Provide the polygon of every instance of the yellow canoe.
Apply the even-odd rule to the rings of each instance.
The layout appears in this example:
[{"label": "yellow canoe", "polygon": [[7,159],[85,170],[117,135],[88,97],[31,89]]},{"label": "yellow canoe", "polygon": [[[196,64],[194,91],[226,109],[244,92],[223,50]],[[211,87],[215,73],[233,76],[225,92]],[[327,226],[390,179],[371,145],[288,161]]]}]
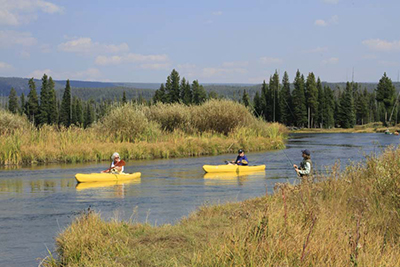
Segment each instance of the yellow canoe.
[{"label": "yellow canoe", "polygon": [[203,168],[204,171],[208,173],[228,172],[246,172],[261,171],[265,170],[266,166],[264,165],[251,166],[231,165],[204,165]]},{"label": "yellow canoe", "polygon": [[101,173],[81,174],[79,173],[75,175],[76,180],[80,183],[89,182],[95,182],[116,181],[120,181],[127,180],[136,179],[140,178],[141,174],[140,172],[135,172],[137,173],[127,174],[121,174]]}]

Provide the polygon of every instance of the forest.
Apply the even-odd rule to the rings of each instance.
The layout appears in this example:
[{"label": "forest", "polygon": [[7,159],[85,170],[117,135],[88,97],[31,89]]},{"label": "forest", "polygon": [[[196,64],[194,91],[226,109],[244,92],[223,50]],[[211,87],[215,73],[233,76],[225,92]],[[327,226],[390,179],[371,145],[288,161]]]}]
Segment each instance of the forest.
[{"label": "forest", "polygon": [[201,85],[197,79],[190,83],[185,77],[181,78],[177,70],[173,69],[171,73],[158,89],[137,89],[121,86],[94,88],[72,88],[69,80],[66,81],[65,88],[61,90],[56,90],[56,84],[52,78],[44,74],[41,80],[41,86],[37,89],[36,82],[33,78],[28,81],[29,92],[26,96],[23,92],[18,96],[17,92],[12,86],[8,98],[7,109],[13,113],[25,114],[31,122],[38,126],[46,124],[67,126],[74,125],[85,128],[104,117],[115,103],[123,104],[127,102],[148,105],[152,105],[158,102],[165,103],[182,103],[188,105],[199,105],[210,99],[230,98],[241,103],[247,107],[257,116],[269,122],[279,122],[287,126],[315,128],[331,128],[335,127],[348,128],[373,122],[382,122],[386,125],[398,124],[400,117],[396,86],[385,72],[377,84],[369,84],[353,82],[348,82],[334,85],[324,82],[311,71],[306,77],[297,70],[294,80],[290,82],[289,76],[285,70],[281,81],[277,71],[270,77],[268,83],[264,80],[261,86],[245,86],[241,87],[228,85]]}]

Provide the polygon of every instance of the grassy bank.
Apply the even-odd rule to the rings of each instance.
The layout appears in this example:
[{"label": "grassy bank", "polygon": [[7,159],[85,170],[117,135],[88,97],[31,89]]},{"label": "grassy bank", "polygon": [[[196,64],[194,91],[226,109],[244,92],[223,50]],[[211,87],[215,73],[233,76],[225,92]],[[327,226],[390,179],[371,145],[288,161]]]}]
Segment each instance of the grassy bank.
[{"label": "grassy bank", "polygon": [[243,105],[227,100],[211,100],[200,106],[187,106],[179,104],[160,104],[149,107],[140,105],[127,104],[122,106],[115,106],[110,113],[101,121],[89,128],[85,129],[76,127],[64,128],[45,125],[37,129],[30,124],[25,117],[11,114],[5,111],[0,111],[0,165],[14,165],[55,162],[77,162],[109,160],[113,152],[118,151],[124,160],[196,156],[203,155],[215,155],[223,153],[236,153],[237,149],[244,148],[247,152],[283,148],[287,131],[285,127],[279,124],[269,124],[254,117]]},{"label": "grassy bank", "polygon": [[238,203],[201,207],[198,211],[174,225],[163,225],[158,227],[130,222],[102,221],[97,213],[87,213],[76,219],[57,239],[57,259],[51,256],[46,259],[46,266],[400,266],[400,170],[400,150],[388,149],[382,156],[369,158],[365,166],[354,165],[339,173],[336,165],[328,177],[316,176],[317,183],[305,182],[298,185],[281,184],[276,186],[274,195],[261,197]]},{"label": "grassy bank", "polygon": [[384,127],[382,122],[376,122],[375,123],[371,123],[363,125],[357,125],[353,128],[346,129],[342,128],[333,128],[329,129],[319,128],[304,128],[290,131],[293,133],[383,133],[388,129],[391,133],[398,132],[400,133],[400,124],[394,126],[388,127]]}]

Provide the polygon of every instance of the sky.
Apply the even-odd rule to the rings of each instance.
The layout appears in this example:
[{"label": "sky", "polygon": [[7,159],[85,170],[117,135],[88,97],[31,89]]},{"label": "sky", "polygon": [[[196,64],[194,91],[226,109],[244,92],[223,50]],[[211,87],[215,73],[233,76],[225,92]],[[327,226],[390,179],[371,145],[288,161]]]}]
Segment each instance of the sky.
[{"label": "sky", "polygon": [[258,84],[266,80],[276,71],[282,76],[286,70],[292,83],[297,69],[306,76],[312,72],[323,81],[332,82],[354,81],[361,82],[378,82],[384,72],[394,81],[398,81],[400,68],[400,0],[246,0],[204,0],[200,1],[180,0],[159,1],[155,0],[14,0],[0,0],[0,77],[10,77],[41,78],[45,73],[56,80],[79,80],[90,81],[163,83],[174,68],[189,81],[197,80],[201,83],[233,83]]}]

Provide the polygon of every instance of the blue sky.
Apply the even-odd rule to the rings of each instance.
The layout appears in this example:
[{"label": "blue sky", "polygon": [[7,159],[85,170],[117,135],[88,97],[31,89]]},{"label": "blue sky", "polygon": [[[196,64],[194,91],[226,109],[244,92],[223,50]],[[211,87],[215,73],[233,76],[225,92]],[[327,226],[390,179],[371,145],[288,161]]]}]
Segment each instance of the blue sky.
[{"label": "blue sky", "polygon": [[335,82],[351,80],[353,71],[355,82],[378,82],[385,71],[393,81],[397,81],[400,68],[400,0],[333,0],[217,1],[185,1],[181,0],[159,1],[154,0],[142,1],[117,0],[113,1],[71,0],[0,0],[0,77],[29,77],[41,78],[44,72],[57,80],[66,79],[96,81],[163,83],[174,67],[184,77],[191,81],[198,79],[200,83],[260,83],[278,70],[281,75],[287,70],[291,82],[297,69],[305,75],[312,71],[324,81]]}]

